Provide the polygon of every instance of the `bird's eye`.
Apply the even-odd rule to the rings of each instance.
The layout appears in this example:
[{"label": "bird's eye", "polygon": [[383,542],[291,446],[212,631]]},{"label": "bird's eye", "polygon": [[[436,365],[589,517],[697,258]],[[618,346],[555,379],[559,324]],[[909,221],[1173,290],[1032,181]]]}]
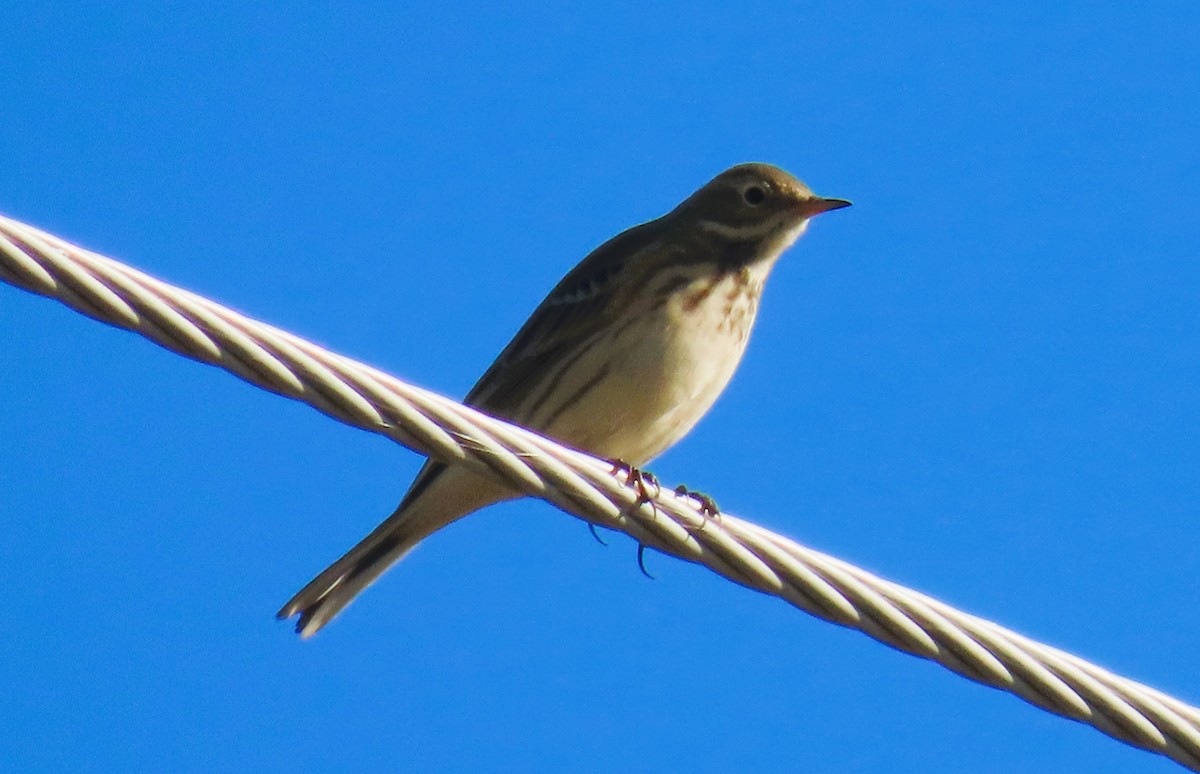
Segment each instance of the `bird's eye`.
[{"label": "bird's eye", "polygon": [[756,185],[751,185],[744,190],[742,195],[745,202],[751,206],[757,206],[765,200],[766,196],[764,189]]}]

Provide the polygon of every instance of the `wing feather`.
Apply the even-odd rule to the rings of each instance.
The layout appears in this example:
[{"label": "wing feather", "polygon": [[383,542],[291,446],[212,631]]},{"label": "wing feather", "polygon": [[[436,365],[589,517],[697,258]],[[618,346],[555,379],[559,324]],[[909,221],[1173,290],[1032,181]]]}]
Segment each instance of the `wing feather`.
[{"label": "wing feather", "polygon": [[[465,403],[500,418],[520,423],[526,418],[514,415],[531,391],[538,388],[551,372],[554,366],[603,330],[600,326],[608,319],[600,310],[612,303],[621,286],[616,280],[620,276],[628,277],[630,269],[646,251],[660,248],[662,242],[652,225],[653,221],[627,230],[597,248],[563,278],[541,303],[464,399]],[[444,464],[430,458],[422,468],[400,504],[400,510],[414,500],[447,469]]]},{"label": "wing feather", "polygon": [[601,326],[611,321],[611,316],[602,311],[613,303],[623,283],[616,281],[619,276],[628,279],[631,265],[637,262],[640,255],[661,243],[655,231],[648,223],[627,230],[599,247],[563,278],[543,301],[468,394],[464,402],[498,417],[519,422],[524,418],[514,415],[526,396],[551,372],[551,367],[602,330]]}]

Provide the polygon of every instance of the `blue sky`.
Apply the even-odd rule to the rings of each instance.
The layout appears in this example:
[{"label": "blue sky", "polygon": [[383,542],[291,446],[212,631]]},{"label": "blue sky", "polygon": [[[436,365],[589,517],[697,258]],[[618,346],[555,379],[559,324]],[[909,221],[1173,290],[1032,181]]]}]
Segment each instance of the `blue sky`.
[{"label": "blue sky", "polygon": [[[1200,544],[1200,283],[1200,7],[1193,3],[810,3],[737,10],[720,3],[625,7],[423,3],[281,8],[227,4],[112,4],[84,11],[18,0],[7,4],[0,62],[0,210],[445,394],[462,395],[555,281],[592,248],[624,228],[662,213],[722,168],[747,159],[773,162],[856,207],[818,220],[773,274],[746,361],[712,414],[653,470],[713,493],[725,509],[1193,702],[1199,702]],[[634,543],[614,534],[602,548],[580,523],[534,501],[496,507],[438,534],[316,638],[302,643],[271,614],[301,585],[389,513],[421,461],[416,455],[28,294],[0,285],[0,494],[5,526],[0,582],[6,634],[0,642],[0,760],[18,771],[638,770],[971,771],[1176,771],[1173,765],[663,556],[649,555],[652,582],[637,572]]]}]

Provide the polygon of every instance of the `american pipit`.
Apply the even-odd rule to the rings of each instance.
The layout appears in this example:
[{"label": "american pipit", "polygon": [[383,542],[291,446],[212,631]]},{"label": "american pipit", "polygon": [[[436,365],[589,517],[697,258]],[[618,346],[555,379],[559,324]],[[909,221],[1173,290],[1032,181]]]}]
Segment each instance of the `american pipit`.
[{"label": "american pipit", "polygon": [[[677,442],[699,421],[728,383],[744,352],[766,278],[777,259],[802,234],[813,215],[850,205],[848,201],[819,197],[791,175],[769,164],[739,164],[717,176],[666,215],[623,232],[593,251],[554,288],[466,397],[467,404],[598,456],[641,466]],[[277,615],[283,619],[299,614],[297,631],[307,638],[321,628],[367,586],[429,534],[469,513],[517,494],[461,468],[427,461],[393,515],[300,591]]]}]

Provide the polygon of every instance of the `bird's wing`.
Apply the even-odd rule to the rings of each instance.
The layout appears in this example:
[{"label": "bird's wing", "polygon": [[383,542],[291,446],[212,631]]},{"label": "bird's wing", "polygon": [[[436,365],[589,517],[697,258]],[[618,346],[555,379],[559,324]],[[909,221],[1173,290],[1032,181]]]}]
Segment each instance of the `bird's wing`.
[{"label": "bird's wing", "polygon": [[[592,336],[603,334],[603,323],[611,318],[598,312],[612,300],[620,284],[613,281],[620,275],[628,273],[630,267],[645,251],[657,249],[663,244],[648,223],[631,228],[598,247],[564,277],[536,309],[510,342],[469,392],[463,402],[494,416],[516,422],[525,419],[514,415],[527,395],[552,371],[551,366]],[[431,458],[421,469],[400,505],[401,509],[421,495],[448,467]]]},{"label": "bird's wing", "polygon": [[612,316],[601,311],[612,302],[623,283],[615,280],[620,276],[629,281],[630,265],[639,262],[639,255],[662,244],[655,231],[644,224],[625,231],[597,248],[563,278],[538,307],[468,394],[464,402],[498,417],[520,422],[525,418],[514,414],[531,390],[553,370],[551,366],[585,343],[590,337],[603,334],[605,324],[611,324]]}]

